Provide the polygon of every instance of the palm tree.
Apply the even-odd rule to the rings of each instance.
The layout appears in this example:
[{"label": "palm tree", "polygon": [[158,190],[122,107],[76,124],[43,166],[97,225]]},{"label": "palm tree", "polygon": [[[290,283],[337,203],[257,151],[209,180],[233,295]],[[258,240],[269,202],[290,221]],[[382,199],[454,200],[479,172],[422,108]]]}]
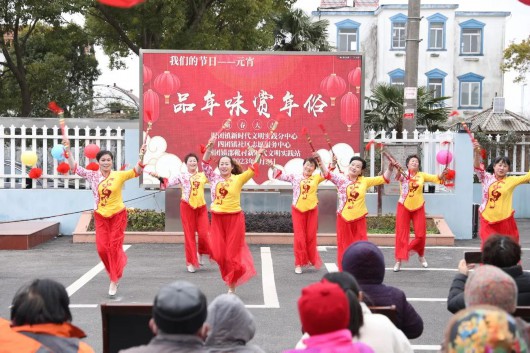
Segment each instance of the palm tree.
[{"label": "palm tree", "polygon": [[329,51],[332,49],[327,40],[327,28],[329,25],[329,20],[321,20],[312,22],[310,17],[305,14],[303,10],[299,9],[291,11],[275,18],[276,29],[274,30],[275,40],[274,51]]},{"label": "palm tree", "polygon": [[[390,130],[395,129],[400,135],[403,128],[404,98],[404,87],[399,85],[392,85],[385,83],[379,83],[372,91],[372,95],[366,99],[370,107],[365,113],[365,129],[384,130]],[[448,119],[450,108],[444,105],[444,100],[451,98],[449,97],[433,97],[432,92],[425,87],[419,87],[417,95],[417,114],[416,118],[417,124],[426,126],[429,131],[434,131],[442,128],[443,123]]]}]

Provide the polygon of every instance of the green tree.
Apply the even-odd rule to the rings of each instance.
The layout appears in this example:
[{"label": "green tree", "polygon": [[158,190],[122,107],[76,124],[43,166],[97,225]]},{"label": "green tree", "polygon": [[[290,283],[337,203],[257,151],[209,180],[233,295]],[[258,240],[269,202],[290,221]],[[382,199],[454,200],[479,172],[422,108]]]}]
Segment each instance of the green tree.
[{"label": "green tree", "polygon": [[525,80],[525,76],[530,70],[530,35],[528,39],[524,39],[519,43],[511,43],[503,52],[503,61],[501,65],[501,68],[504,72],[514,70],[519,73],[514,80],[514,82],[520,82]]},{"label": "green tree", "polygon": [[[404,87],[399,85],[392,85],[385,83],[379,83],[372,91],[372,95],[367,98],[370,108],[365,113],[365,129],[373,129],[377,131],[382,129],[388,131],[394,129],[400,133],[403,129],[404,97]],[[442,97],[434,98],[431,91],[424,87],[419,87],[417,95],[417,114],[416,119],[418,125],[425,125],[429,131],[434,131],[441,128],[447,120],[450,108],[444,105],[444,101],[451,97]]]},{"label": "green tree", "polygon": [[278,51],[330,51],[332,48],[327,39],[328,34],[327,31],[329,24],[329,20],[321,20],[313,22],[310,17],[305,14],[301,9],[296,9],[276,17],[274,20],[276,27],[274,32],[275,42],[273,50]]},{"label": "green tree", "polygon": [[111,67],[117,68],[122,65],[121,59],[133,53],[139,54],[140,49],[220,50],[264,50],[274,45],[273,33],[275,26],[272,18],[289,10],[293,0],[190,0],[150,0],[130,9],[120,9],[108,7],[88,0],[77,0],[85,3],[87,18],[86,26],[111,60]]}]

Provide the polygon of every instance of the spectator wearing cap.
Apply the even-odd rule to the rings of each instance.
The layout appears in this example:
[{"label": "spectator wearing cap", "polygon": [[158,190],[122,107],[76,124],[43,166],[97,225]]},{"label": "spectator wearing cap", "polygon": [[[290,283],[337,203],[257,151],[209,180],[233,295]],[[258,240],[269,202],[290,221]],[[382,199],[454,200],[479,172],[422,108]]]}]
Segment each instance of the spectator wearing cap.
[{"label": "spectator wearing cap", "polygon": [[186,281],[176,281],[161,288],[155,298],[153,306],[153,317],[149,324],[155,336],[148,344],[119,351],[125,353],[206,353],[207,351],[204,345],[207,329],[205,322],[207,314],[207,301],[205,296],[198,287],[191,283]]},{"label": "spectator wearing cap", "polygon": [[343,271],[349,273],[354,276],[360,286],[363,293],[363,301],[369,306],[388,306],[395,305],[397,313],[397,321],[396,326],[404,333],[407,338],[412,339],[421,336],[423,329],[423,321],[412,305],[408,302],[405,294],[401,289],[383,284],[385,273],[385,262],[383,254],[379,248],[373,243],[366,241],[360,241],[350,245],[347,249],[344,254],[342,263]]},{"label": "spectator wearing cap", "polygon": [[248,343],[254,336],[256,328],[254,317],[245,307],[244,303],[237,296],[230,294],[222,294],[215,298],[208,307],[208,316],[206,322],[209,328],[206,343],[209,353],[265,353],[260,347]]},{"label": "spectator wearing cap", "polygon": [[311,336],[303,340],[306,349],[285,351],[284,353],[294,353],[305,352],[309,353],[328,352],[344,352],[353,351],[361,353],[373,353],[372,349],[363,343],[356,343],[352,341],[352,334],[348,329],[350,322],[350,310],[348,300],[344,292],[339,285],[324,280],[308,286],[302,289],[302,294],[298,301],[298,309],[303,331]]},{"label": "spectator wearing cap", "polygon": [[[499,268],[514,279],[518,289],[517,302],[517,306],[530,306],[530,274],[524,272],[520,264],[521,256],[521,246],[510,237],[499,235],[495,235],[488,238],[484,244],[482,255],[482,262]],[[474,264],[467,264],[463,258],[458,265],[458,273],[454,278],[449,291],[447,302],[447,308],[451,313],[455,313],[466,307],[464,295],[466,283],[468,279],[469,270],[474,267]]]},{"label": "spectator wearing cap", "polygon": [[[38,348],[34,352],[75,353],[94,353],[93,349],[80,339],[86,337],[85,333],[79,328],[71,324],[72,316],[69,307],[70,301],[66,289],[62,284],[50,279],[35,279],[30,283],[23,286],[18,290],[13,299],[11,309],[11,332],[7,331],[5,323],[0,331],[0,336],[2,336],[0,348],[0,352],[23,352],[31,346]],[[11,342],[11,346],[6,344],[3,340],[9,337],[18,340]],[[4,332],[10,335],[4,337]],[[28,339],[23,340],[22,335]],[[18,343],[22,345],[17,347]]]}]

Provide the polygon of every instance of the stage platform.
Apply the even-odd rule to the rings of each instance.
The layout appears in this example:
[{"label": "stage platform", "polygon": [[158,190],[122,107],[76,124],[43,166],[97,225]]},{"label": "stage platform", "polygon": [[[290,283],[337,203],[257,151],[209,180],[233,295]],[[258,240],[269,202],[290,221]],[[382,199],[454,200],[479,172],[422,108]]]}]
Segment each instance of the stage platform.
[{"label": "stage platform", "polygon": [[5,223],[0,225],[0,250],[27,250],[52,239],[59,235],[59,222],[31,221],[23,221],[25,222]]}]

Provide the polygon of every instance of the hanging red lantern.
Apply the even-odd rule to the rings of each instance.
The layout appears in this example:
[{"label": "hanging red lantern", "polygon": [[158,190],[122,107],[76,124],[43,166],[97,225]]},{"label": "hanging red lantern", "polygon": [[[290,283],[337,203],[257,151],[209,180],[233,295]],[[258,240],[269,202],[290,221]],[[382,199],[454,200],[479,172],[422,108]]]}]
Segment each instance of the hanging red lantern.
[{"label": "hanging red lantern", "polygon": [[144,93],[143,102],[143,107],[144,113],[143,118],[145,122],[155,122],[159,117],[159,98],[157,94],[150,89]]},{"label": "hanging red lantern", "polygon": [[355,87],[355,93],[359,94],[360,93],[361,79],[362,74],[361,69],[362,68],[358,67],[348,73],[348,80],[351,85]]},{"label": "hanging red lantern", "polygon": [[320,86],[321,92],[325,95],[330,97],[331,101],[331,106],[335,106],[335,102],[336,98],[343,94],[346,89],[346,83],[344,79],[340,77],[334,73],[322,79]]},{"label": "hanging red lantern", "polygon": [[359,121],[360,115],[360,109],[359,100],[356,95],[351,92],[349,92],[343,96],[341,100],[341,120],[346,126],[347,124],[348,131],[351,131],[351,126],[355,124]]},{"label": "hanging red lantern", "polygon": [[152,76],[152,70],[148,67],[144,65],[143,68],[143,84],[145,84],[149,82],[151,80]]},{"label": "hanging red lantern", "polygon": [[165,104],[169,104],[169,99],[170,95],[176,93],[180,87],[180,81],[178,77],[168,71],[164,71],[164,72],[156,77],[154,81],[154,87],[157,92],[165,96]]},{"label": "hanging red lantern", "polygon": [[102,3],[102,4],[114,7],[127,8],[129,8],[139,4],[145,1],[146,0],[98,0],[98,2]]},{"label": "hanging red lantern", "polygon": [[519,0],[520,2],[528,6],[530,6],[530,0]]},{"label": "hanging red lantern", "polygon": [[29,174],[28,174],[31,179],[37,179],[41,177],[43,172],[41,168],[40,168],[35,167],[30,170]]}]

